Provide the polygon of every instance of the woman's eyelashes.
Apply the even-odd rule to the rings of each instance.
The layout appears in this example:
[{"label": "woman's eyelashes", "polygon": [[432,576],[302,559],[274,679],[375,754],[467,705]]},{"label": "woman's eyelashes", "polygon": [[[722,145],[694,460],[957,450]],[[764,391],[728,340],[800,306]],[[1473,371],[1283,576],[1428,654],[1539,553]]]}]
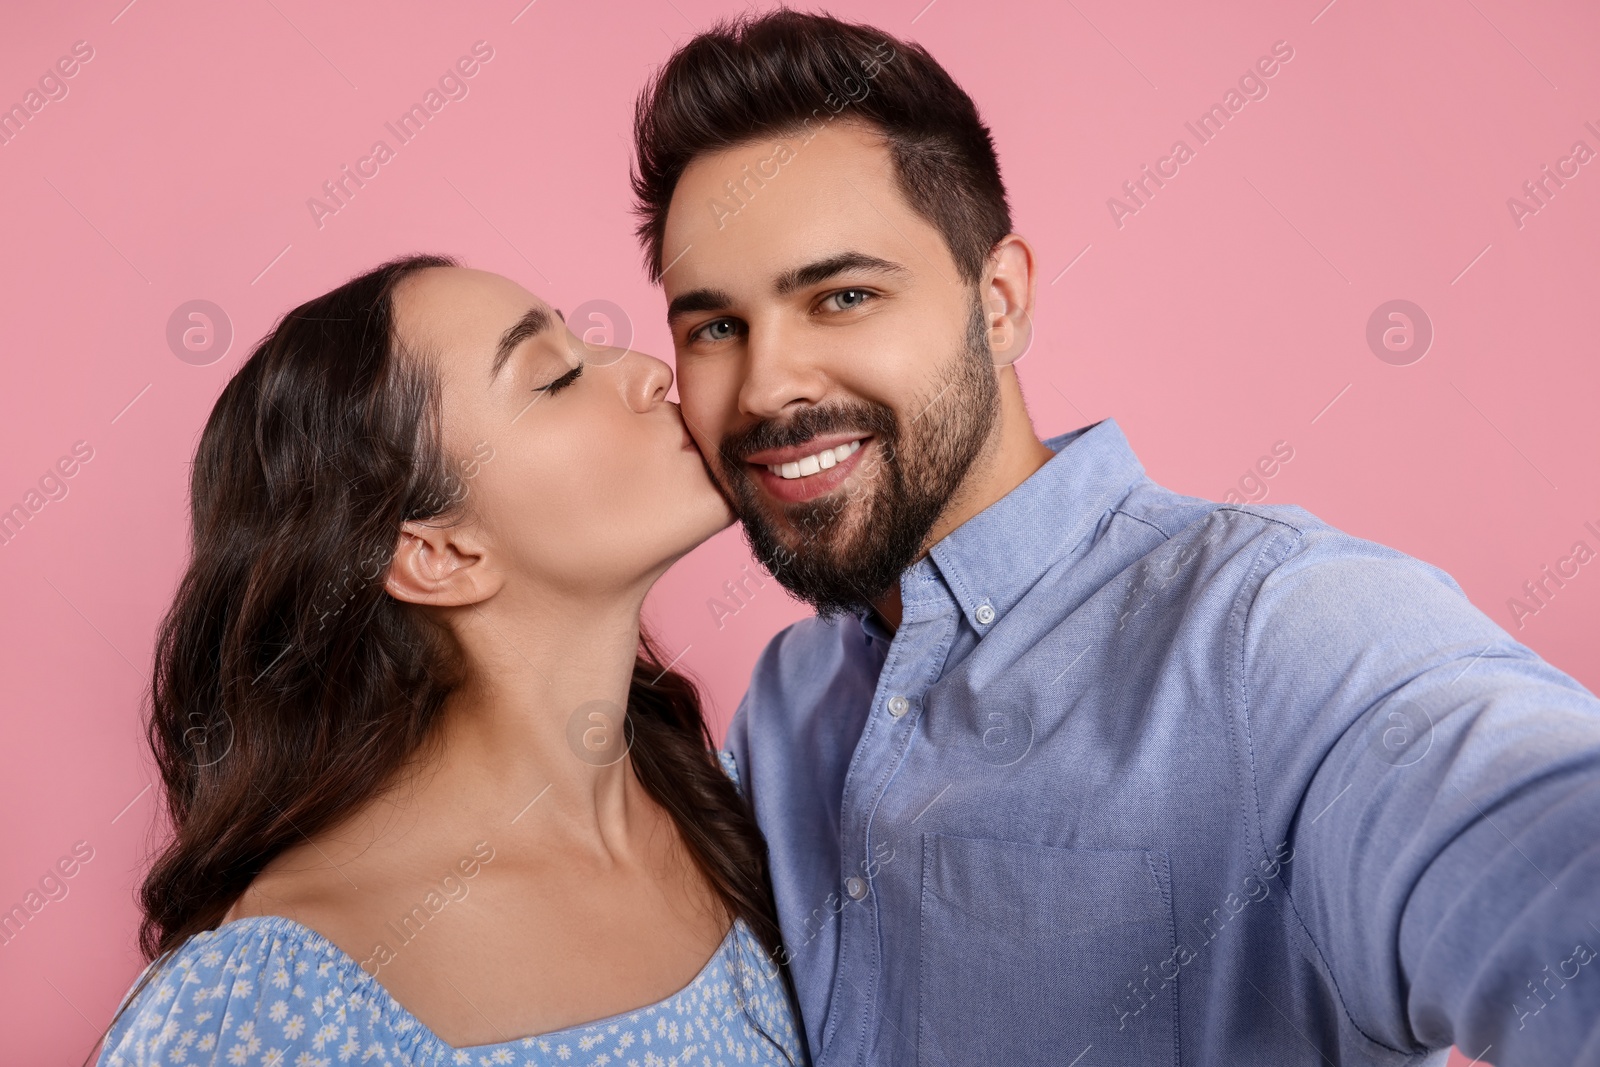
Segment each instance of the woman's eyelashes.
[{"label": "woman's eyelashes", "polygon": [[581,375],[584,365],[580,363],[567,372],[545,386],[537,387],[534,391],[554,395],[578,380]]}]

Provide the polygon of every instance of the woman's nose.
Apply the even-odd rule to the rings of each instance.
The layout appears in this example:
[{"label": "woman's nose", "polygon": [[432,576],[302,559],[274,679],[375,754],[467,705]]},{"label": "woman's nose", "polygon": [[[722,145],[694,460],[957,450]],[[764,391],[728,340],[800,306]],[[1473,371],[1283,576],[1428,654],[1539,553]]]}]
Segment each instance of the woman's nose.
[{"label": "woman's nose", "polygon": [[616,362],[615,367],[620,374],[624,398],[632,409],[641,413],[652,409],[665,400],[673,382],[673,370],[668,364],[650,355],[632,350],[626,350]]}]

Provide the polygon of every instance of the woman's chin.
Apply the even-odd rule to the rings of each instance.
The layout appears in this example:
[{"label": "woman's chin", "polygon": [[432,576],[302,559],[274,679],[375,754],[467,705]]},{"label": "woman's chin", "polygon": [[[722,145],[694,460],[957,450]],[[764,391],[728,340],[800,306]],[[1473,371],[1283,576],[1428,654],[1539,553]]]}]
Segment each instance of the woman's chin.
[{"label": "woman's chin", "polygon": [[726,529],[735,523],[736,516],[725,497],[715,486],[708,483],[707,490],[709,497],[707,508],[709,528],[702,541]]},{"label": "woman's chin", "polygon": [[701,498],[697,494],[693,501],[679,497],[681,510],[675,508],[672,514],[657,512],[645,518],[646,528],[661,532],[671,529],[670,543],[663,545],[658,542],[658,549],[664,549],[665,553],[652,573],[657,577],[679,561],[731,526],[735,521],[735,516],[717,493],[715,500]]},{"label": "woman's chin", "polygon": [[712,479],[703,462],[698,465],[693,486],[686,489],[686,499],[692,499],[697,508],[703,506],[709,521],[716,523],[706,535],[708,537],[728,527],[736,521],[736,517],[725,495]]},{"label": "woman's chin", "polygon": [[676,470],[657,481],[645,504],[638,509],[637,529],[653,540],[663,538],[668,542],[675,558],[687,553],[733,524],[736,517],[725,497],[713,482],[696,455],[692,469]]},{"label": "woman's chin", "polygon": [[669,541],[675,558],[688,553],[732,525],[737,519],[722,494],[707,481],[698,478],[694,484],[684,487],[653,508],[644,509],[640,515],[638,528],[648,536],[652,533]]}]

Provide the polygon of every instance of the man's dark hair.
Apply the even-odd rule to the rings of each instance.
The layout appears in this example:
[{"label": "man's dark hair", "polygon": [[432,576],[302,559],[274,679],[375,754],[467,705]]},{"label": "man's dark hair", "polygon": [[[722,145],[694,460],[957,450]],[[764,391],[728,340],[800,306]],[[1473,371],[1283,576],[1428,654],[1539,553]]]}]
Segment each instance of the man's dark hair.
[{"label": "man's dark hair", "polygon": [[991,136],[971,99],[926,50],[871,27],[781,8],[760,16],[748,14],[713,26],[680,48],[642,90],[635,105],[635,165],[632,181],[647,273],[658,283],[663,272],[663,233],[673,191],[684,169],[698,156],[768,137],[784,137],[818,129],[834,118],[867,121],[886,137],[899,187],[909,206],[941,232],[965,282],[976,284],[992,247],[1011,230],[1010,212]]}]

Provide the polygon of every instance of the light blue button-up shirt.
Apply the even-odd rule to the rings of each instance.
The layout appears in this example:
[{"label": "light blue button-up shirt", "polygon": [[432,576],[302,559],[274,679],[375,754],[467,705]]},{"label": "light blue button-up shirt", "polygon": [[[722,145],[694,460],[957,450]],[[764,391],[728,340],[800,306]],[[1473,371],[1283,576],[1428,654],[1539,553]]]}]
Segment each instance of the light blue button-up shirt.
[{"label": "light blue button-up shirt", "polygon": [[1113,419],[1046,441],[1057,454],[1013,491],[941,540],[900,578],[904,620],[892,635],[869,614],[791,625],[764,650],[728,735],[770,845],[775,894],[812,1054],[818,1065],[1133,1065],[1441,1064],[1451,1043],[1500,1067],[1600,1064],[1600,699],[1492,623],[1439,568],[1332,528],[1297,506],[1233,506],[1176,494],[1150,481]]}]

